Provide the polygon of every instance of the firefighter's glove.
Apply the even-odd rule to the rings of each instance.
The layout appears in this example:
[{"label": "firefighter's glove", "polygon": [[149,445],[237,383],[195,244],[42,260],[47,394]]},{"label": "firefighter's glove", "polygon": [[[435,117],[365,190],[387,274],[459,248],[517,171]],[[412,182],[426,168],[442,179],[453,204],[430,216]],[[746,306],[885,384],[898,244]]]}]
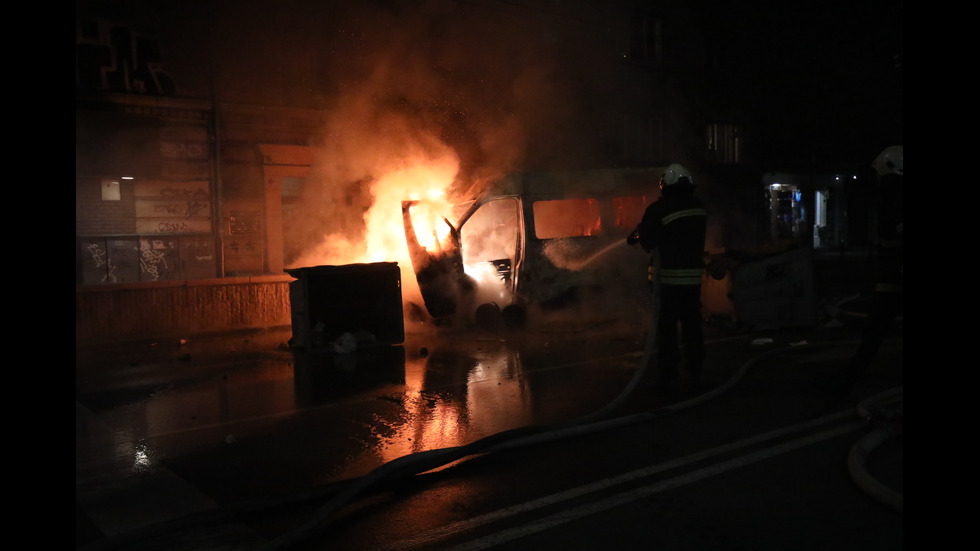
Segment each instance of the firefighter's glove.
[{"label": "firefighter's glove", "polygon": [[634,230],[627,238],[626,241],[628,245],[633,245],[639,242],[640,236],[638,230]]}]

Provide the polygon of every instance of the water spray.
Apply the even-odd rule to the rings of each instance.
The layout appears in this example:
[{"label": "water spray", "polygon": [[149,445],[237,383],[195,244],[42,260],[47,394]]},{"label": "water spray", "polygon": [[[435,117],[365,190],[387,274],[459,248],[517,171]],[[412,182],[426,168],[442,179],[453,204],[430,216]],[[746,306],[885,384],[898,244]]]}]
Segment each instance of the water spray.
[{"label": "water spray", "polygon": [[592,263],[597,259],[618,247],[626,244],[624,240],[617,240],[585,259],[577,262],[575,262],[564,259],[557,263],[550,253],[548,255],[557,266],[567,269],[577,271],[582,269]]}]

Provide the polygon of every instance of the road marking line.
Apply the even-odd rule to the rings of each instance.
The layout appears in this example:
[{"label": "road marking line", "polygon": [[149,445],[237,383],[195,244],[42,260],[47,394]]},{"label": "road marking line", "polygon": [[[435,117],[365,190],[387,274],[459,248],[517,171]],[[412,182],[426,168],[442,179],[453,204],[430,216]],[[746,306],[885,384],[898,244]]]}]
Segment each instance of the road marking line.
[{"label": "road marking line", "polygon": [[[570,500],[677,468],[736,450],[855,416],[849,409],[803,423],[779,429],[654,465],[574,488],[435,529],[405,540],[387,549],[391,551],[413,548],[425,543],[438,540],[455,533],[463,532],[494,522]],[[676,477],[646,488],[657,488],[652,491],[642,488],[622,495],[629,495],[644,491],[648,493],[631,498],[635,499],[697,480],[757,461],[860,428],[861,424],[855,421],[842,427],[782,444],[685,475]],[[588,511],[581,515],[565,519],[561,517],[579,509],[547,518],[532,526],[538,531],[596,512],[620,504],[613,503],[607,506]],[[484,547],[461,547],[460,550],[479,549]],[[684,481],[671,486],[665,486],[672,481]],[[701,477],[688,480],[692,475]],[[507,534],[516,530],[499,533]],[[725,470],[716,470],[723,466]],[[511,540],[523,536],[517,535]],[[474,544],[482,540],[475,540]]]},{"label": "road marking line", "polygon": [[828,439],[848,433],[859,427],[855,425],[832,429],[755,452],[658,483],[613,496],[589,505],[556,514],[526,525],[496,533],[453,548],[453,551],[477,551],[490,548],[508,542],[557,526],[650,496],[654,494],[699,481],[718,474],[748,465]]}]

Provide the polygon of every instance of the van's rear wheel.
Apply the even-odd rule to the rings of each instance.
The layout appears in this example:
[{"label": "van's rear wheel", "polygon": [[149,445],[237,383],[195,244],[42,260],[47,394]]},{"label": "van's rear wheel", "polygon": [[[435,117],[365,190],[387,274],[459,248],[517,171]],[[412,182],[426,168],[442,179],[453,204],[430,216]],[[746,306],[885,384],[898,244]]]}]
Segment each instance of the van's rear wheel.
[{"label": "van's rear wheel", "polygon": [[505,325],[511,330],[522,329],[525,327],[527,319],[527,313],[525,308],[519,304],[511,304],[504,308],[501,314]]}]

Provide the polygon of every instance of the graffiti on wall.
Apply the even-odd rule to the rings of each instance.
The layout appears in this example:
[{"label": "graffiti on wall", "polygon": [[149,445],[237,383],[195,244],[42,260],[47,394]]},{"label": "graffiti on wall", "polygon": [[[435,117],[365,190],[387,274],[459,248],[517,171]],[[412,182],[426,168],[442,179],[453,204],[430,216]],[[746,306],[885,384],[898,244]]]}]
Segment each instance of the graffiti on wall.
[{"label": "graffiti on wall", "polygon": [[89,242],[82,245],[87,254],[85,258],[96,273],[102,272],[99,276],[102,283],[116,283],[116,277],[114,273],[114,268],[102,243],[95,242]]},{"label": "graffiti on wall", "polygon": [[139,259],[144,281],[151,281],[175,279],[177,274],[178,262],[177,263],[178,251],[176,242],[172,240],[149,238],[140,238],[140,255]]},{"label": "graffiti on wall", "polygon": [[182,270],[182,274],[185,279],[207,278],[216,276],[216,268],[215,239],[210,236],[185,236],[180,239],[180,255]]},{"label": "graffiti on wall", "polygon": [[204,142],[173,142],[161,141],[160,148],[161,157],[168,159],[194,159],[199,160],[208,158],[208,144]]},{"label": "graffiti on wall", "polygon": [[174,200],[158,199],[136,199],[136,218],[175,218],[184,219],[209,217],[211,205],[210,201],[206,199],[191,199]]},{"label": "graffiti on wall", "polygon": [[135,183],[135,204],[137,233],[210,233],[212,228],[210,190],[209,182],[205,180],[198,180],[178,182],[163,180],[141,180]]},{"label": "graffiti on wall", "polygon": [[175,222],[137,221],[137,231],[140,233],[196,233],[209,231],[210,227],[209,224],[183,222]]},{"label": "graffiti on wall", "polygon": [[81,274],[81,283],[123,283],[140,281],[140,272],[138,262],[138,252],[139,244],[137,238],[109,238],[92,237],[80,239],[79,248]]},{"label": "graffiti on wall", "polygon": [[250,212],[238,211],[233,211],[229,219],[229,234],[236,235],[256,233],[261,233],[261,216],[259,212],[249,211]]},{"label": "graffiti on wall", "polygon": [[88,284],[107,284],[184,279],[216,278],[217,263],[214,238],[209,235],[162,237],[135,237],[108,238],[94,237],[80,238],[78,250],[81,273],[79,283]]}]

